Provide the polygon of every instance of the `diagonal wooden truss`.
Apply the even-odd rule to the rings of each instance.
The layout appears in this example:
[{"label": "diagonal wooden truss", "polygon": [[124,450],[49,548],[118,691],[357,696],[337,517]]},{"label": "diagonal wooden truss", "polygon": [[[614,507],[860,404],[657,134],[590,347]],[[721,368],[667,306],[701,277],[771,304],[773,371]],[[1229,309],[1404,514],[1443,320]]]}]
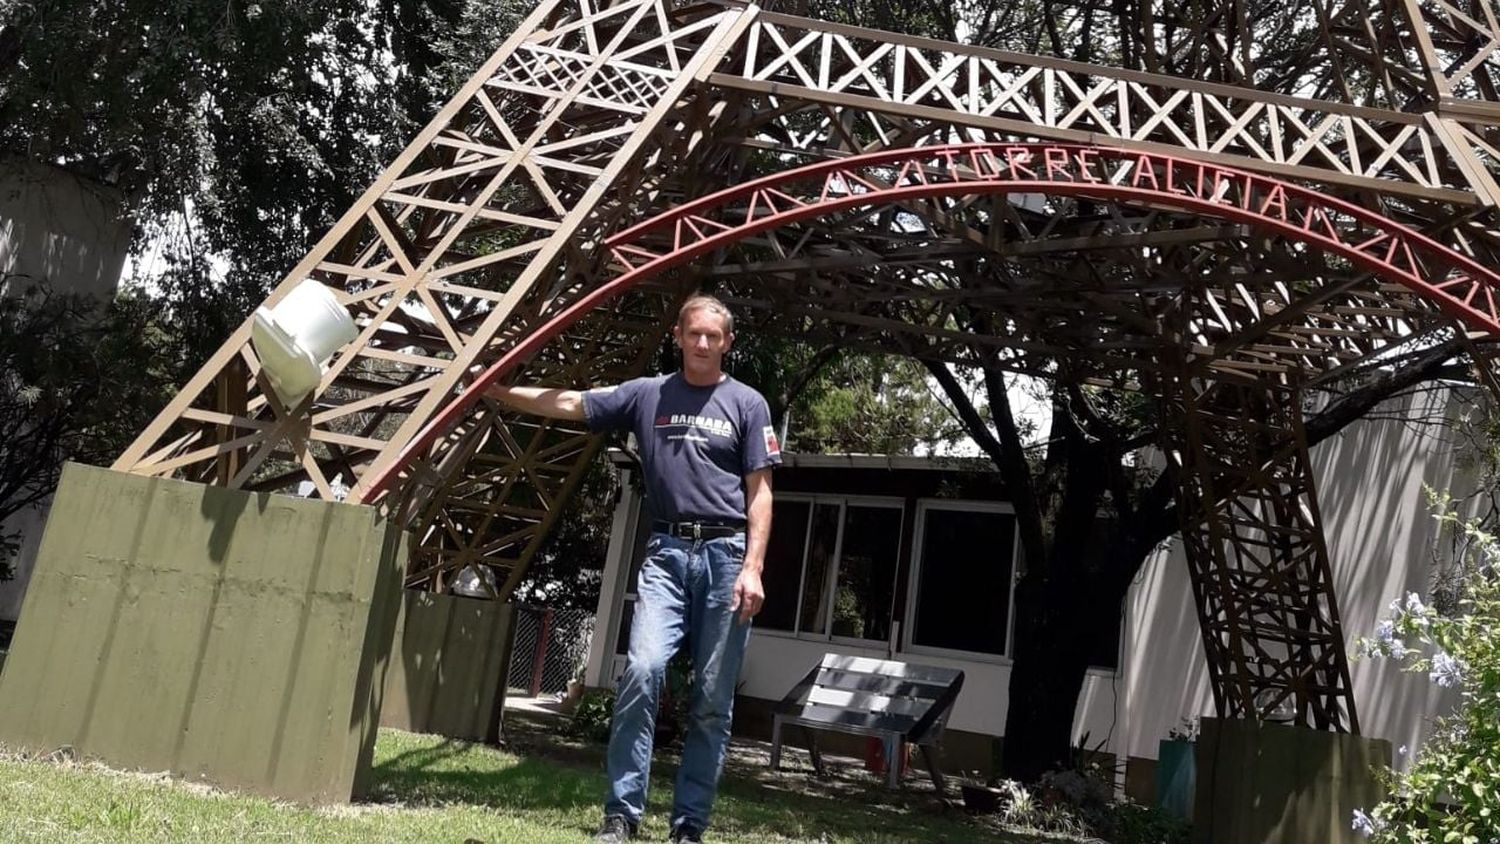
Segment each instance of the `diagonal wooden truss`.
[{"label": "diagonal wooden truss", "polygon": [[[306,481],[328,498],[339,475],[353,484],[350,501],[383,501],[414,530],[410,583],[440,590],[465,565],[489,565],[512,590],[601,445],[580,426],[518,417],[479,397],[482,379],[501,376],[569,387],[614,382],[648,369],[681,294],[706,283],[734,302],[752,330],[1050,377],[1064,367],[1100,385],[1151,391],[1162,407],[1206,644],[1221,712],[1262,715],[1290,700],[1300,722],[1341,730],[1358,729],[1299,410],[1308,395],[1357,383],[1403,352],[1461,340],[1487,374],[1498,324],[1491,267],[1499,266],[1500,130],[1495,0],[1132,1],[1118,17],[1066,16],[1054,22],[1113,45],[1119,67],[979,48],[808,20],[736,2],[550,0],[542,3],[270,295],[270,305],[307,277],[328,285],[356,318],[361,334],[332,360],[318,392],[291,408],[270,391],[243,325],[117,461],[115,469],[250,489],[281,490]],[[1096,162],[1067,172],[1102,180],[1236,172],[1189,203],[1159,192],[1079,189],[1047,166],[1048,148]],[[1049,179],[1002,187],[979,160],[946,165],[930,156],[961,144],[1033,146]],[[1267,33],[1308,46],[1271,58],[1256,46]],[[739,189],[787,173],[819,174],[762,191]],[[911,168],[860,165],[887,152]],[[865,197],[793,214],[840,193]],[[1276,230],[1274,190],[1289,207]],[[757,224],[715,240],[736,220]]]}]

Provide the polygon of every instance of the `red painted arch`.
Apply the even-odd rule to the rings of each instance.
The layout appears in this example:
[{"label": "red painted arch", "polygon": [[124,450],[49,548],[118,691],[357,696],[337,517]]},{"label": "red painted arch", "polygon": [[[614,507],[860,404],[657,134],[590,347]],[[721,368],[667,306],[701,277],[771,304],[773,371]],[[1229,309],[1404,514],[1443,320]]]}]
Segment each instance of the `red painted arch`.
[{"label": "red painted arch", "polygon": [[461,417],[485,390],[594,308],[656,274],[754,234],[809,218],[861,207],[930,197],[984,193],[1035,193],[1142,202],[1245,224],[1338,254],[1375,275],[1411,289],[1474,330],[1500,335],[1500,274],[1426,236],[1367,209],[1267,176],[1180,157],[1095,146],[1054,144],[963,144],[894,150],[819,162],[771,175],[694,200],[609,237],[604,243],[619,272],[520,341],[433,418],[368,485],[358,500],[373,501],[387,490],[397,474]]}]

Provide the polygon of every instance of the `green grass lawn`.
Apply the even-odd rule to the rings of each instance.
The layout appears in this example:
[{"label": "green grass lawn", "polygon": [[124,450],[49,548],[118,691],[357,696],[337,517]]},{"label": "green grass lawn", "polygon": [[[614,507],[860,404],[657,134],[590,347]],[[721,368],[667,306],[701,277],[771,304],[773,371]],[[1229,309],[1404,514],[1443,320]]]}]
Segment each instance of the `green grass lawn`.
[{"label": "green grass lawn", "polygon": [[[512,740],[514,752],[387,730],[380,733],[375,760],[375,786],[368,802],[351,806],[313,809],[194,786],[159,775],[120,773],[95,763],[31,759],[0,753],[0,841],[197,842],[279,841],[354,842],[586,842],[598,822],[604,781],[597,748],[545,733]],[[856,778],[839,783],[818,783],[803,774],[772,774],[730,766],[721,794],[709,840],[728,842],[824,841],[1024,842],[1038,839],[1009,835],[940,805],[931,793],[887,793]],[[657,769],[642,839],[665,841],[670,798],[669,763]]]}]

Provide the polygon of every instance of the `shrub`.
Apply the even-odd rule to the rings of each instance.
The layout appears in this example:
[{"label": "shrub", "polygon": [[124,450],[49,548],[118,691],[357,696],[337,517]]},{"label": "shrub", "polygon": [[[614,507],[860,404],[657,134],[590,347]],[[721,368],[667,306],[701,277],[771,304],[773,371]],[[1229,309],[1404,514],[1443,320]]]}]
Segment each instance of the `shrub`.
[{"label": "shrub", "polygon": [[615,697],[615,691],[607,689],[587,690],[581,697],[572,717],[572,729],[574,733],[592,741],[601,742],[608,742]]},{"label": "shrub", "polygon": [[1123,802],[1111,805],[1109,812],[1110,829],[1098,831],[1109,841],[1119,844],[1188,844],[1191,827],[1184,821],[1157,807]]},{"label": "shrub", "polygon": [[1416,592],[1391,603],[1389,617],[1379,622],[1374,639],[1360,639],[1357,650],[1363,655],[1395,659],[1407,671],[1425,673],[1434,684],[1459,691],[1459,701],[1453,713],[1437,720],[1434,731],[1404,774],[1387,769],[1383,775],[1391,796],[1368,812],[1355,811],[1351,826],[1378,842],[1454,842],[1458,844],[1486,844],[1500,836],[1500,690],[1500,549],[1500,542],[1476,523],[1461,521],[1449,512],[1444,500],[1439,520],[1455,529],[1464,540],[1453,570],[1439,580],[1441,610],[1425,603]]}]

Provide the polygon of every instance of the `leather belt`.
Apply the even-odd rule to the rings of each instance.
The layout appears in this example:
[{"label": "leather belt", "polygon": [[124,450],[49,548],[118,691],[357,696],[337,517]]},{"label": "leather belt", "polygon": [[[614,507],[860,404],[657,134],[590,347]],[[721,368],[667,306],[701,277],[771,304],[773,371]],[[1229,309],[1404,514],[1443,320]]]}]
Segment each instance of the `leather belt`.
[{"label": "leather belt", "polygon": [[744,532],[745,526],[713,522],[693,521],[674,522],[661,520],[652,520],[652,530],[682,539],[697,541],[707,539],[730,537]]}]

